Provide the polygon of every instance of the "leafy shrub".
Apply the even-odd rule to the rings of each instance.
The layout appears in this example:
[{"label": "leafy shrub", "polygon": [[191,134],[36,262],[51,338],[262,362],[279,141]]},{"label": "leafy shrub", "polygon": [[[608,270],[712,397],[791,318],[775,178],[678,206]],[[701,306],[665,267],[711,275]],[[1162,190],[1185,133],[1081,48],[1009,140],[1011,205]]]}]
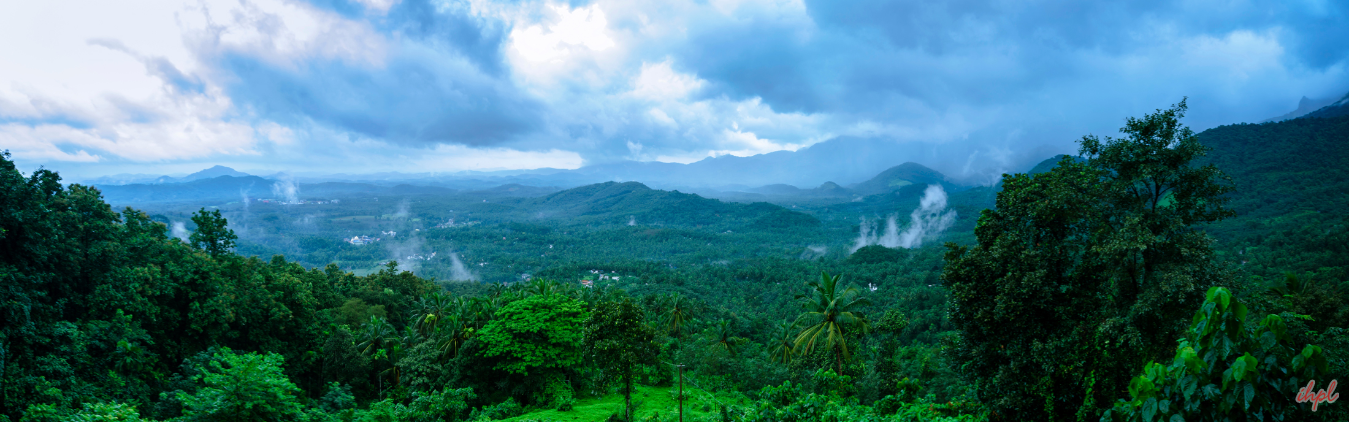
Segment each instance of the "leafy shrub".
[{"label": "leafy shrub", "polygon": [[81,411],[76,414],[71,421],[74,422],[139,422],[143,420],[134,406],[123,403],[86,403]]},{"label": "leafy shrub", "polygon": [[221,348],[209,363],[209,370],[203,370],[191,379],[202,385],[193,395],[178,392],[178,397],[184,404],[185,419],[189,421],[244,420],[293,420],[301,417],[304,411],[294,395],[300,391],[282,372],[283,357],[274,353],[260,354],[256,353],[236,354],[227,348]]},{"label": "leafy shrub", "polygon": [[1255,327],[1246,327],[1247,308],[1233,298],[1227,288],[1215,287],[1208,291],[1205,302],[1195,316],[1185,338],[1180,341],[1173,362],[1168,366],[1149,361],[1143,369],[1143,374],[1134,378],[1128,388],[1130,399],[1122,399],[1102,417],[1101,421],[1142,421],[1165,420],[1208,421],[1243,420],[1305,420],[1312,416],[1295,402],[1294,393],[1306,382],[1327,373],[1326,357],[1319,346],[1307,345],[1298,353],[1294,351],[1283,320],[1277,315],[1268,315]]},{"label": "leafy shrub", "polygon": [[496,420],[505,419],[520,415],[522,412],[522,407],[512,398],[508,398],[506,401],[493,405],[483,407],[472,412],[470,420]]}]

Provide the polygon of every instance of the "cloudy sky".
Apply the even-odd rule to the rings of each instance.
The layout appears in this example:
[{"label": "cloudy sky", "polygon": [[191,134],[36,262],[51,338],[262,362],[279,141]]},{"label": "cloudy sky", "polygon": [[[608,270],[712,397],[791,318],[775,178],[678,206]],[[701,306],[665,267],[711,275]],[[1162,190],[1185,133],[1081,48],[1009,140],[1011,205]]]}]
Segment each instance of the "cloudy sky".
[{"label": "cloudy sky", "polygon": [[1266,119],[1293,110],[1301,97],[1340,97],[1349,90],[1349,5],[1335,0],[1231,0],[1106,2],[977,0],[933,1],[787,1],[769,0],[506,2],[471,0],[299,0],[103,1],[0,1],[0,143],[26,173],[42,165],[75,180],[114,173],[186,174],[218,163],[249,172],[437,172],[579,166],[623,160],[689,162],[721,154],[746,155],[801,148],[839,136],[878,138],[932,151],[933,165],[950,173],[1019,163],[1073,150],[1075,138],[1115,133],[1126,118],[1190,98],[1188,124],[1195,129]]}]

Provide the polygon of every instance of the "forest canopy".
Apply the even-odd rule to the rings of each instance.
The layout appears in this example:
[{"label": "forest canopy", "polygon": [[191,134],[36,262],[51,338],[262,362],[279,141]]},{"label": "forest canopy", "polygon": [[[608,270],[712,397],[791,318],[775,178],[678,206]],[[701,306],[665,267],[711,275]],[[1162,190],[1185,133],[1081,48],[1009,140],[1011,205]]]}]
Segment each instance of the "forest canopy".
[{"label": "forest canopy", "polygon": [[[1346,411],[1326,402],[1316,412],[1296,399],[1296,386],[1327,383],[1346,372],[1346,217],[1323,207],[1279,214],[1275,202],[1241,189],[1266,184],[1242,169],[1230,180],[1228,149],[1248,150],[1247,140],[1229,126],[1196,135],[1182,124],[1183,103],[1126,121],[1120,138],[1083,137],[1079,154],[1030,174],[1008,174],[997,188],[952,192],[952,206],[968,219],[954,226],[946,244],[907,248],[861,245],[852,254],[811,243],[830,236],[854,236],[861,227],[839,217],[877,203],[914,205],[926,187],[905,185],[863,201],[794,209],[770,204],[734,204],[627,183],[611,183],[471,209],[477,214],[418,235],[441,237],[482,258],[459,263],[462,274],[489,274],[492,280],[435,279],[414,271],[425,255],[388,260],[358,275],[351,265],[312,262],[365,251],[308,234],[291,241],[297,248],[317,247],[303,258],[275,254],[263,259],[253,237],[268,226],[245,226],[218,206],[193,203],[191,234],[175,235],[161,214],[109,206],[96,188],[63,182],[54,171],[19,172],[6,151],[0,163],[0,420],[314,421],[629,420],[775,420],[1343,420]],[[1343,134],[1345,118],[1253,126],[1250,134],[1324,139]],[[553,204],[575,225],[511,214],[534,202]],[[287,224],[279,214],[260,209],[257,221]],[[335,216],[332,227],[353,227],[359,219]],[[414,217],[390,215],[366,220],[403,221]]]}]

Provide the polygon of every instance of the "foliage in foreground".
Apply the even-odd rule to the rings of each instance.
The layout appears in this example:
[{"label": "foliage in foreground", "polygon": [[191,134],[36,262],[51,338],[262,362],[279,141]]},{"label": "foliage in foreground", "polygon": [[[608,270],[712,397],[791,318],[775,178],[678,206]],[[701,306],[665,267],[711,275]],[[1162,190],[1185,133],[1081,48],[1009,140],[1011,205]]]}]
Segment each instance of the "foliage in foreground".
[{"label": "foliage in foreground", "polygon": [[1255,326],[1247,326],[1248,309],[1225,288],[1215,287],[1208,291],[1206,300],[1195,316],[1170,365],[1150,362],[1144,366],[1142,375],[1135,377],[1129,385],[1130,398],[1119,402],[1101,418],[1101,422],[1148,421],[1233,421],[1252,420],[1285,421],[1308,420],[1312,415],[1307,406],[1296,403],[1294,393],[1308,381],[1327,374],[1327,361],[1320,347],[1307,344],[1300,352],[1294,349],[1283,319],[1277,315],[1268,315]]},{"label": "foliage in foreground", "polygon": [[1227,282],[1227,274],[1214,264],[1210,238],[1194,226],[1226,217],[1223,175],[1215,167],[1192,167],[1189,163],[1206,151],[1189,129],[1178,123],[1187,108],[1184,101],[1172,108],[1127,121],[1123,139],[1085,137],[1080,143],[1085,162],[1064,158],[1054,170],[1034,175],[1013,175],[1006,178],[995,209],[985,210],[975,231],[979,243],[973,249],[951,244],[942,278],[951,291],[951,318],[961,333],[954,354],[981,398],[991,405],[996,416],[1014,420],[1090,420],[1101,411],[1097,403],[1109,403],[1111,392],[1123,390],[1133,369],[1164,352],[1181,331],[1183,318],[1201,302],[1205,288]]}]

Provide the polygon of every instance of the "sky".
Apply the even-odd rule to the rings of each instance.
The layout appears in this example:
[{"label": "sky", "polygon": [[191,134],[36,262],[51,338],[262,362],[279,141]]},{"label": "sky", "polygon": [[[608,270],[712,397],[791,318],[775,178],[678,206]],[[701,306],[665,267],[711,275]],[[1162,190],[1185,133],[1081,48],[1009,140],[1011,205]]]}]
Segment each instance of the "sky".
[{"label": "sky", "polygon": [[1343,97],[1349,87],[1349,3],[1329,0],[1067,1],[812,1],[744,0],[665,1],[299,0],[99,1],[0,1],[0,145],[26,173],[43,166],[74,180],[118,173],[185,174],[218,164],[255,174],[298,173],[450,172],[545,168],[567,169],[626,160],[688,163],[709,157],[792,151],[839,137],[875,138],[933,152],[927,164],[952,176],[1024,165],[1058,153],[1072,153],[1082,135],[1114,136],[1126,119],[1188,99],[1187,125],[1197,130],[1279,116],[1296,108],[1299,98]]}]

